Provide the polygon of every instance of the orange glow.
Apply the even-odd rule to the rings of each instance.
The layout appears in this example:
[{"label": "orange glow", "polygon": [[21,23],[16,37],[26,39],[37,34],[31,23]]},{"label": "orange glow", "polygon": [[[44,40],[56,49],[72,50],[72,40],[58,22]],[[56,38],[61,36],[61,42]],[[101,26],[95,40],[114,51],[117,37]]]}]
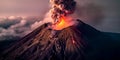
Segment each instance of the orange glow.
[{"label": "orange glow", "polygon": [[65,19],[63,18],[62,17],[60,21],[57,25],[57,27],[61,28],[65,26]]},{"label": "orange glow", "polygon": [[61,21],[57,23],[54,27],[54,29],[59,30],[60,30],[68,26],[68,23],[67,23],[65,18],[63,17],[61,17],[60,20]]}]

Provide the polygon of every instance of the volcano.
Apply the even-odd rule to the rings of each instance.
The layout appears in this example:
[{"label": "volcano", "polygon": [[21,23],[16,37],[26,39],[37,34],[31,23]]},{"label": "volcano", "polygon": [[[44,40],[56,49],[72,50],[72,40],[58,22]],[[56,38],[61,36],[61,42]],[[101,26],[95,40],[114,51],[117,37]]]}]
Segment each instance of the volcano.
[{"label": "volcano", "polygon": [[120,38],[113,38],[113,34],[112,37],[110,34],[103,32],[99,31],[88,25],[84,23],[78,19],[78,23],[77,25],[73,25],[65,28],[61,30],[57,30],[54,37],[51,37],[52,31],[52,29],[48,28],[50,23],[46,23],[42,25],[36,29],[35,30],[16,42],[11,46],[3,52],[2,53],[0,57],[0,60],[120,60]]}]

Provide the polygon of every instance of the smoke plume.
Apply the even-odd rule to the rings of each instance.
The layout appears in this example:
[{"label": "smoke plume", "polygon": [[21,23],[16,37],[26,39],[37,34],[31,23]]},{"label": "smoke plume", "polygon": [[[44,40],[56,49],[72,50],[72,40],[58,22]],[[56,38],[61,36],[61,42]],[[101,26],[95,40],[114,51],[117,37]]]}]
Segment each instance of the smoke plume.
[{"label": "smoke plume", "polygon": [[57,22],[58,19],[62,16],[66,16],[73,13],[75,9],[76,3],[74,0],[50,0],[51,6],[52,7],[50,11],[51,11],[51,16],[55,23],[56,22]]}]

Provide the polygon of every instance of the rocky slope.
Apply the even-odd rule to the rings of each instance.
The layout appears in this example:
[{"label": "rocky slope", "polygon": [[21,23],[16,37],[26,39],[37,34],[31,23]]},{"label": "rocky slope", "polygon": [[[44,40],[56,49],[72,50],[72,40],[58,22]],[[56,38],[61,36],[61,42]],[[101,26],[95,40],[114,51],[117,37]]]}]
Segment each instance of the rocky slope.
[{"label": "rocky slope", "polygon": [[[20,40],[16,42],[2,53],[0,57],[0,60],[117,60],[117,59],[119,60],[120,52],[120,39],[118,38],[114,38],[114,36],[113,35],[109,35],[106,33],[101,32],[88,25],[84,23],[79,20],[78,19],[79,24],[75,26],[70,26],[61,30],[56,31],[56,33],[54,37],[51,37],[52,30],[48,28],[49,24],[49,23],[44,24]],[[119,34],[118,37],[120,36]]]}]

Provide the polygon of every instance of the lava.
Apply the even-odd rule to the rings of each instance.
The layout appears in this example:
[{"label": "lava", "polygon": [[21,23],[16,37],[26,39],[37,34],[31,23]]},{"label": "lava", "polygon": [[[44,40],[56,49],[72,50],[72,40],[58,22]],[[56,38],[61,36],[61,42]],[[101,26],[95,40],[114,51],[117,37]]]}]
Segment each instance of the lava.
[{"label": "lava", "polygon": [[71,17],[66,16],[62,16],[62,17],[58,19],[60,20],[56,23],[52,25],[52,29],[57,30],[61,30],[70,26],[77,25],[78,23],[79,22],[75,20]]},{"label": "lava", "polygon": [[[51,17],[56,25],[56,27],[55,28],[56,30],[60,30],[68,26],[68,23],[66,22],[68,19],[65,19],[66,18],[66,16],[68,16],[74,13],[75,10],[76,2],[74,0],[50,0],[50,3],[51,3],[51,8],[50,11],[51,12],[50,15],[51,15]],[[65,18],[64,17],[65,17]],[[54,25],[55,26],[55,25]]]},{"label": "lava", "polygon": [[63,17],[61,17],[59,21],[60,22],[57,22],[54,26],[53,24],[53,29],[58,30],[60,30],[67,27],[68,25],[68,24],[65,18]]}]

